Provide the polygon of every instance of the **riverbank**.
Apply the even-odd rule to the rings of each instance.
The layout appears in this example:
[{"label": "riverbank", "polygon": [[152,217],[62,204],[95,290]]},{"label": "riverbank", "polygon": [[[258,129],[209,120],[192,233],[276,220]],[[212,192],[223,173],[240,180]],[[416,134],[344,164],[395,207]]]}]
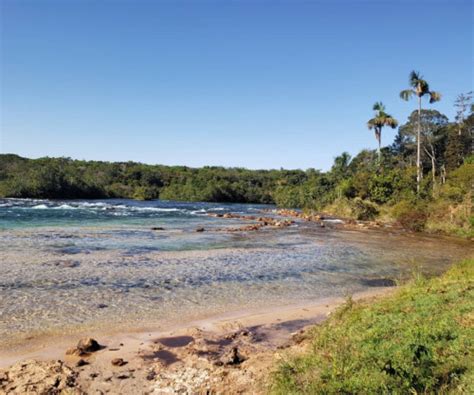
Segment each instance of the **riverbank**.
[{"label": "riverbank", "polygon": [[288,352],[273,377],[272,391],[277,394],[300,393],[378,393],[387,392],[416,393],[474,393],[474,369],[473,365],[474,347],[474,326],[472,314],[474,310],[474,259],[470,258],[455,265],[443,275],[429,280],[419,276],[400,288],[391,296],[369,304],[349,301],[321,326],[315,327],[305,335],[306,348],[304,352]]},{"label": "riverbank", "polygon": [[[44,391],[54,389],[54,382],[64,390],[89,393],[112,391],[116,393],[175,393],[181,391],[188,393],[204,393],[209,390],[219,393],[265,393],[268,388],[268,374],[278,358],[275,351],[299,344],[303,328],[323,322],[338,306],[344,303],[345,298],[330,298],[316,302],[278,308],[235,312],[207,318],[165,330],[138,331],[125,333],[89,333],[102,346],[98,351],[81,353],[68,351],[79,341],[77,336],[45,338],[8,354],[4,353],[0,362],[0,391],[22,393],[28,390]],[[356,294],[354,300],[371,300],[392,293],[395,288],[383,287]]]}]

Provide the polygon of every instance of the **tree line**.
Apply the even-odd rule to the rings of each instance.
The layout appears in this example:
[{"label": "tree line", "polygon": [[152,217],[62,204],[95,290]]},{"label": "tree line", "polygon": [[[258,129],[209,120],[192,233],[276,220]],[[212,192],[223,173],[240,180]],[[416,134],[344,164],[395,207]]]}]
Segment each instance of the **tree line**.
[{"label": "tree line", "polygon": [[[428,204],[444,204],[443,212],[457,210],[456,205],[463,205],[470,211],[474,173],[474,161],[472,153],[472,132],[474,128],[473,92],[458,95],[455,103],[456,115],[453,121],[437,110],[422,108],[422,99],[427,96],[431,103],[440,100],[441,95],[431,90],[429,85],[418,72],[412,72],[409,77],[410,89],[400,92],[401,99],[418,98],[418,106],[402,124],[388,113],[382,102],[373,105],[374,115],[367,123],[367,127],[375,132],[377,150],[364,149],[353,157],[346,153],[337,156],[330,170],[325,172],[314,169],[302,170],[250,170],[242,168],[209,167],[197,168],[182,166],[147,165],[134,162],[111,162],[74,160],[67,158],[51,158],[29,159],[11,154],[0,155],[0,197],[39,198],[120,198],[252,203],[272,203],[285,207],[327,210],[358,217],[383,212],[386,206],[398,211],[410,208],[417,213],[423,212]],[[399,128],[393,143],[382,148],[382,131],[384,127]],[[474,222],[469,211],[463,221]]]}]

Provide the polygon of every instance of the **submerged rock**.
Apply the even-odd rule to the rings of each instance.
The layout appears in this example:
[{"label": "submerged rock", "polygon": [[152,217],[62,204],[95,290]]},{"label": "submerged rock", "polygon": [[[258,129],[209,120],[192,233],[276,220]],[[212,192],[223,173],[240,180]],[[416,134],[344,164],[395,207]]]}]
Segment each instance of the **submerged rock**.
[{"label": "submerged rock", "polygon": [[54,261],[52,264],[55,266],[65,268],[74,268],[79,266],[80,264],[80,262],[75,260],[57,260],[59,261]]}]

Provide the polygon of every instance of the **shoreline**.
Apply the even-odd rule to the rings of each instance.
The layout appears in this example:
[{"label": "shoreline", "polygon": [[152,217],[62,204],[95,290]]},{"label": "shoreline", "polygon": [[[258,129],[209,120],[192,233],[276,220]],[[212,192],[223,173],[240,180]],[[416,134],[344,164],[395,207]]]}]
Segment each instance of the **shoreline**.
[{"label": "shoreline", "polygon": [[[138,328],[134,331],[91,333],[87,335],[97,340],[104,348],[84,358],[66,354],[66,350],[75,345],[79,339],[77,335],[51,338],[45,341],[34,341],[12,353],[4,353],[0,358],[0,374],[16,367],[23,366],[23,380],[30,380],[39,365],[44,372],[44,364],[51,364],[59,360],[77,376],[77,387],[84,391],[101,390],[108,388],[119,388],[137,393],[146,393],[145,388],[151,385],[161,389],[165,384],[174,390],[180,389],[172,386],[178,383],[183,372],[205,372],[207,382],[217,374],[224,374],[232,382],[236,380],[235,375],[242,376],[246,386],[260,377],[256,370],[268,373],[268,369],[272,366],[277,350],[294,344],[295,336],[307,327],[323,322],[332,312],[347,299],[343,297],[331,297],[313,302],[263,309],[233,311],[163,328]],[[380,287],[351,295],[355,301],[368,301],[392,294],[398,287]],[[243,363],[235,366],[220,362],[230,352],[238,347]],[[114,366],[111,361],[116,358],[123,359],[126,363],[123,368]],[[203,384],[193,376],[188,379],[187,385]],[[78,360],[85,360],[85,365],[79,367]],[[40,360],[29,367],[29,360]],[[155,378],[151,381],[150,374]]]},{"label": "shoreline", "polygon": [[[328,313],[336,308],[345,301],[346,297],[330,297],[320,299],[314,302],[306,302],[282,306],[275,306],[268,308],[253,308],[233,310],[215,315],[207,315],[203,317],[178,323],[174,322],[168,326],[147,324],[135,329],[124,328],[117,330],[106,328],[85,329],[76,333],[59,335],[54,331],[27,338],[30,342],[19,346],[13,345],[14,351],[5,351],[6,347],[0,351],[0,369],[25,359],[34,358],[45,360],[64,357],[64,350],[74,344],[82,337],[90,335],[106,343],[122,343],[122,340],[138,340],[145,343],[151,338],[183,332],[196,328],[219,334],[233,327],[247,327],[261,325],[272,325],[295,319],[303,319],[307,320],[320,319],[319,315]],[[376,287],[350,295],[355,300],[359,300],[389,294],[395,290],[397,286],[389,286],[385,287]]]}]

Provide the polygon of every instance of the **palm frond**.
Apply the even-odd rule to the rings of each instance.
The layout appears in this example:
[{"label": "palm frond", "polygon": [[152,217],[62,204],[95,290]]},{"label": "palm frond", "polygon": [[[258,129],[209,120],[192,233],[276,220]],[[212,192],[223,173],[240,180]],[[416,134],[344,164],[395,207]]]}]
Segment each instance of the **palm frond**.
[{"label": "palm frond", "polygon": [[412,71],[410,74],[409,79],[409,84],[414,88],[416,88],[420,80],[422,80],[422,76],[421,76],[420,72],[416,71]]},{"label": "palm frond", "polygon": [[441,94],[439,92],[431,91],[429,92],[430,98],[430,103],[433,103],[441,100]]},{"label": "palm frond", "polygon": [[373,129],[377,127],[376,118],[374,118],[370,119],[367,123],[367,126],[369,130]]},{"label": "palm frond", "polygon": [[384,121],[384,125],[387,126],[391,127],[393,129],[397,127],[398,125],[398,121],[390,115],[388,114],[387,113]]},{"label": "palm frond", "polygon": [[402,90],[400,93],[400,98],[406,101],[408,101],[412,96],[415,92],[411,89],[405,89],[407,90]]},{"label": "palm frond", "polygon": [[381,102],[376,102],[373,106],[373,110],[376,111],[378,111],[383,112],[385,109],[385,107],[383,103]]}]

